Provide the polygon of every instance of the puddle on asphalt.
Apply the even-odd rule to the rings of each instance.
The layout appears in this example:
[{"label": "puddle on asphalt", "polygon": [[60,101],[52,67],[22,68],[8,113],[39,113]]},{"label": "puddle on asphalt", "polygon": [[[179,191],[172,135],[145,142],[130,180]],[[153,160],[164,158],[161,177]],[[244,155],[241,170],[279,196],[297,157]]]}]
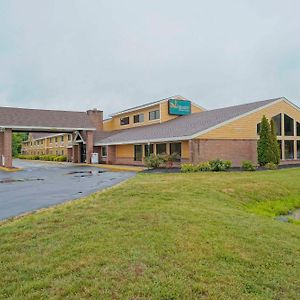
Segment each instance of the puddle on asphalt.
[{"label": "puddle on asphalt", "polygon": [[103,173],[106,171],[102,170],[94,171],[88,170],[90,171],[73,171],[66,174],[67,175],[76,175],[73,177],[83,177],[98,176],[98,175]]},{"label": "puddle on asphalt", "polygon": [[40,178],[30,178],[18,179],[6,178],[1,180],[0,179],[0,183],[10,183],[23,182],[38,181],[44,181],[44,179]]},{"label": "puddle on asphalt", "polygon": [[292,211],[286,215],[281,215],[275,218],[278,220],[284,222],[289,222],[290,219],[297,221],[300,221],[300,207],[299,209],[295,209],[297,210]]}]

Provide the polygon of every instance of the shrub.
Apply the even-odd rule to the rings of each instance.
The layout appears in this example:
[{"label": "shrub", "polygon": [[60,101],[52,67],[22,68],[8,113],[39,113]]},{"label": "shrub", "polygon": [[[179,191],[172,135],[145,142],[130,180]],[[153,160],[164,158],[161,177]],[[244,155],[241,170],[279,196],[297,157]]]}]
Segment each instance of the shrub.
[{"label": "shrub", "polygon": [[270,162],[266,164],[265,167],[267,169],[272,170],[276,170],[278,167],[278,165],[272,162]]},{"label": "shrub", "polygon": [[227,170],[231,168],[232,164],[233,163],[229,160],[225,160],[223,161],[224,163],[226,171]]},{"label": "shrub", "polygon": [[153,168],[159,168],[163,161],[163,160],[162,156],[158,155],[151,154],[151,155],[147,157],[146,156],[144,161],[145,163],[145,164],[148,169]]},{"label": "shrub", "polygon": [[229,161],[225,161],[218,159],[214,159],[216,160],[211,160],[209,163],[211,167],[211,171],[217,172],[222,171],[224,171],[230,168],[231,164],[231,161],[229,165]]},{"label": "shrub", "polygon": [[278,142],[277,137],[274,120],[272,118],[270,122],[271,134],[271,142],[272,158],[272,162],[278,165],[280,162],[280,148]]},{"label": "shrub", "polygon": [[204,162],[200,163],[198,165],[194,166],[195,171],[205,172],[210,171],[211,171],[211,166],[209,162]]},{"label": "shrub", "polygon": [[188,172],[195,172],[196,170],[195,166],[193,164],[187,163],[185,164],[181,164],[181,172],[187,173]]},{"label": "shrub", "polygon": [[18,155],[18,158],[22,159],[31,160],[51,161],[55,161],[62,162],[67,161],[67,157],[66,156],[48,155]]},{"label": "shrub", "polygon": [[173,154],[167,154],[163,155],[162,161],[167,163],[167,167],[171,168],[173,165],[173,163],[179,160],[180,160],[180,155],[176,153],[171,153]]},{"label": "shrub", "polygon": [[253,161],[246,160],[242,162],[242,169],[246,171],[256,171],[256,168],[252,162]]}]

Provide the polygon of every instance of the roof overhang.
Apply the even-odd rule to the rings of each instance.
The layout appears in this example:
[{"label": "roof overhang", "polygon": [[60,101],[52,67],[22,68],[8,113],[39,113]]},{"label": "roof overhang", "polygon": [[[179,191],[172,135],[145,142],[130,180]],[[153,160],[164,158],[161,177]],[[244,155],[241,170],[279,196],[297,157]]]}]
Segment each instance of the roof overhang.
[{"label": "roof overhang", "polygon": [[14,131],[18,131],[35,132],[50,132],[57,133],[55,132],[64,133],[70,133],[76,131],[96,131],[96,128],[77,128],[57,127],[52,127],[32,126],[28,126],[8,125],[0,125],[0,130],[11,129]]}]

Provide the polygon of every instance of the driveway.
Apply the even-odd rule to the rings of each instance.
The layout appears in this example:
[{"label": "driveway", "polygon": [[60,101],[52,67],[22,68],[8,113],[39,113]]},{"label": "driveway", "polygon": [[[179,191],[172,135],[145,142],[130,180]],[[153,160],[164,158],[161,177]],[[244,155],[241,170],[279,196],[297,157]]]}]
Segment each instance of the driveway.
[{"label": "driveway", "polygon": [[11,173],[0,171],[0,220],[19,215],[28,212],[47,207],[70,200],[79,198],[119,183],[135,175],[135,172],[113,172],[93,167],[85,166],[80,166],[70,163],[58,164],[14,160],[14,166],[24,168],[22,171]]}]

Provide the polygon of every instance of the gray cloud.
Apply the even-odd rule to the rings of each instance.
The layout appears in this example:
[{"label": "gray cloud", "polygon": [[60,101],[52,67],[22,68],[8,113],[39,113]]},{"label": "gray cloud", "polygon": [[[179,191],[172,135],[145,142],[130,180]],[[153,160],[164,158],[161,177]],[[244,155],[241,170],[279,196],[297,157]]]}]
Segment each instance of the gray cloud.
[{"label": "gray cloud", "polygon": [[131,0],[127,1],[27,0],[1,0],[0,5],[0,105],[45,108],[53,108],[83,110],[93,107],[104,109],[107,114],[129,106],[159,99],[176,94],[180,94],[197,102],[202,106],[210,108],[280,96],[285,96],[296,103],[300,103],[300,86],[298,82],[300,77],[300,2],[296,0],[278,1],[274,0],[230,1],[159,1]]}]

